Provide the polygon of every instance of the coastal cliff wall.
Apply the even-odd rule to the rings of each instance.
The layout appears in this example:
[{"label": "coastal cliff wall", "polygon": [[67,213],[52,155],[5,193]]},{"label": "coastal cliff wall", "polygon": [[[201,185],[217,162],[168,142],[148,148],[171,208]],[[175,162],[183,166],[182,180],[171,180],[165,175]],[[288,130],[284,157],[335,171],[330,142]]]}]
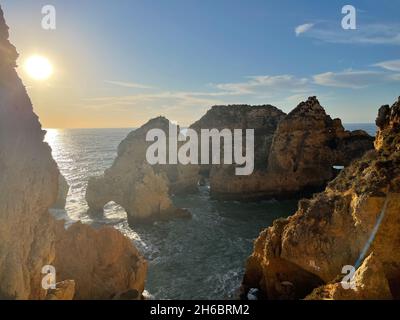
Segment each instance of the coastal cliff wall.
[{"label": "coastal cliff wall", "polygon": [[[143,290],[146,273],[146,263],[129,240],[124,238],[118,231],[112,228],[96,230],[84,225],[73,225],[69,230],[65,230],[61,221],[61,228],[48,211],[54,205],[57,199],[59,182],[59,172],[48,144],[43,142],[45,134],[33,110],[31,101],[15,69],[18,55],[15,48],[9,41],[8,29],[0,7],[0,299],[70,299],[75,298],[96,299],[108,298],[130,290],[137,290],[139,298]],[[56,279],[59,283],[57,289],[48,292],[42,288],[42,266],[56,264]]]},{"label": "coastal cliff wall", "polygon": [[58,180],[58,168],[51,155],[51,149],[43,140],[45,133],[41,128],[38,118],[33,112],[32,105],[25,89],[15,70],[18,55],[15,48],[8,40],[8,28],[5,23],[3,13],[0,8],[0,298],[14,298],[18,299],[39,298],[43,297],[45,293],[41,291],[41,267],[51,263],[55,256],[54,239],[54,222],[48,212],[48,208],[55,202],[57,196]]},{"label": "coastal cliff wall", "polygon": [[[373,137],[360,130],[352,132],[346,131],[343,127],[340,119],[333,119],[328,115],[315,97],[310,97],[307,101],[301,103],[287,115],[280,112],[269,113],[262,122],[256,111],[246,110],[244,118],[248,119],[244,124],[240,119],[225,116],[224,108],[220,107],[219,117],[231,122],[228,127],[249,128],[255,128],[256,137],[255,152],[255,171],[249,176],[236,176],[230,166],[213,166],[210,175],[210,187],[212,196],[219,199],[252,200],[263,198],[287,198],[310,194],[323,189],[326,185],[337,173],[333,166],[347,166],[352,160],[360,157],[367,151],[373,149]],[[211,116],[206,115],[203,120],[196,123],[196,127],[203,126],[208,127],[216,122]],[[216,112],[208,112],[212,114],[219,114]]]},{"label": "coastal cliff wall", "polygon": [[[297,213],[287,219],[276,220],[271,227],[263,231],[255,242],[253,253],[248,260],[242,288],[245,294],[250,288],[258,288],[262,299],[289,299],[304,298],[310,294],[309,299],[338,298],[348,299],[355,298],[400,298],[400,218],[399,214],[400,206],[400,99],[391,107],[385,105],[381,108],[376,122],[379,128],[374,150],[368,152],[361,158],[354,161],[329,183],[324,192],[317,194],[312,199],[300,200]],[[356,290],[343,292],[339,283],[344,276],[341,272],[344,265],[350,265],[358,268],[356,275]]]}]

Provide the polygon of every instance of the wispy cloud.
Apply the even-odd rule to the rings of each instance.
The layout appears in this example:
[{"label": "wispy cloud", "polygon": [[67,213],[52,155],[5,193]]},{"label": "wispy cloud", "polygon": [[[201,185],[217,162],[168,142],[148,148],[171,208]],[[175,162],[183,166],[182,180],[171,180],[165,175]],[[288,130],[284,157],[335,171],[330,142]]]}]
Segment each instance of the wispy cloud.
[{"label": "wispy cloud", "polygon": [[392,80],[396,81],[400,81],[400,74],[392,74],[391,77]]},{"label": "wispy cloud", "polygon": [[128,88],[143,89],[152,89],[153,87],[146,85],[138,83],[132,82],[128,82],[116,81],[106,80],[105,83],[111,84],[117,86]]},{"label": "wispy cloud", "polygon": [[[400,73],[390,72],[398,69],[397,60],[392,61],[386,61],[376,64],[386,70],[355,70],[349,69],[341,71],[331,71],[305,77],[299,77],[291,74],[247,76],[241,81],[212,84],[208,86],[208,90],[192,91],[175,91],[159,90],[140,84],[115,81],[105,81],[108,83],[125,87],[145,90],[141,92],[121,95],[87,98],[82,101],[81,107],[92,109],[101,109],[116,110],[124,114],[134,111],[138,121],[144,121],[150,117],[164,115],[177,121],[182,125],[189,125],[191,120],[201,117],[210,106],[220,104],[234,104],[238,103],[259,104],[270,103],[289,112],[298,102],[304,100],[311,95],[323,96],[326,92],[323,87],[359,89],[382,83],[400,81]],[[154,89],[149,92],[145,89]]]},{"label": "wispy cloud", "polygon": [[373,71],[365,70],[346,70],[341,72],[329,72],[318,74],[313,76],[314,83],[323,86],[343,88],[348,88],[355,89],[364,88],[370,85],[384,82],[394,80],[389,74],[382,72]]},{"label": "wispy cloud", "polygon": [[381,45],[400,45],[400,24],[359,24],[356,30],[344,30],[336,23],[326,22],[324,23],[319,23],[318,27],[314,27],[304,34],[304,36],[328,43],[348,44]]},{"label": "wispy cloud", "polygon": [[293,90],[293,91],[306,89],[305,88],[310,81],[306,78],[299,78],[292,75],[277,75],[273,76],[267,75],[261,75],[259,76],[253,76],[245,77],[249,80],[243,82],[222,83],[214,85],[217,89],[229,92],[235,95],[250,95],[260,93],[273,92],[279,90]]},{"label": "wispy cloud", "polygon": [[212,96],[207,96],[200,92],[170,91],[160,91],[151,93],[142,93],[118,96],[108,96],[89,98],[84,99],[81,103],[81,107],[97,110],[105,109],[106,110],[114,110],[120,113],[125,113],[130,110],[134,112],[136,121],[144,122],[150,117],[155,117],[161,115],[166,116],[177,121],[182,125],[188,125],[188,119],[192,119],[199,118],[210,105],[221,104],[225,101]]},{"label": "wispy cloud", "polygon": [[380,67],[387,70],[392,71],[400,71],[400,59],[396,60],[392,60],[380,62],[373,65],[374,66]]},{"label": "wispy cloud", "polygon": [[262,104],[283,101],[286,103],[285,97],[298,94],[305,97],[310,90],[308,86],[310,79],[296,77],[292,75],[261,75],[245,77],[245,81],[213,84],[208,86],[208,90],[200,91],[173,91],[153,90],[150,92],[138,92],[137,94],[121,95],[86,98],[81,103],[81,107],[102,110],[100,109],[116,110],[122,114],[130,110],[135,110],[135,115],[141,119],[142,118],[157,116],[161,114],[176,120],[183,125],[188,125],[188,119],[193,120],[202,116],[207,109],[212,105],[244,103],[255,104]]},{"label": "wispy cloud", "polygon": [[314,25],[313,23],[308,23],[300,25],[295,28],[295,32],[296,36],[300,36],[299,35],[304,33],[308,31],[315,26]]}]

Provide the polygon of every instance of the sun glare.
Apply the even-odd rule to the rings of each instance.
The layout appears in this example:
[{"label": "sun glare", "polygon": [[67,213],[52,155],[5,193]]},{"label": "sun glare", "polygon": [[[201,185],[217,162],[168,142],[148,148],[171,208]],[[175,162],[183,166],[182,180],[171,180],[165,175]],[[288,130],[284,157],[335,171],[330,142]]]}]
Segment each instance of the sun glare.
[{"label": "sun glare", "polygon": [[25,63],[25,69],[28,75],[32,78],[36,80],[45,80],[49,78],[52,74],[53,72],[53,67],[49,60],[46,58],[42,56],[35,55],[28,58]]}]

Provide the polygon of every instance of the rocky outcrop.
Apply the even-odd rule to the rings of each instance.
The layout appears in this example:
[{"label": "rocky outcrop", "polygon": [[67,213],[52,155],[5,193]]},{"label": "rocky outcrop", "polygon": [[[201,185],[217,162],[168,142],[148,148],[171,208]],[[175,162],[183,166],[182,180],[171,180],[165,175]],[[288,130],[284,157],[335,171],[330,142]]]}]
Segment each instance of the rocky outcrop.
[{"label": "rocky outcrop", "polygon": [[[266,148],[255,148],[258,165],[252,175],[244,176],[235,176],[232,170],[213,169],[210,178],[211,192],[214,197],[226,199],[252,200],[259,198],[280,198],[297,197],[321,190],[337,173],[333,166],[347,166],[352,160],[360,157],[368,150],[373,149],[373,138],[363,131],[350,132],[343,129],[340,119],[333,119],[328,115],[315,97],[310,97],[306,102],[302,102],[291,112],[278,123],[276,131],[273,130],[273,126],[269,126]],[[281,114],[275,121],[282,118]]]},{"label": "rocky outcrop", "polygon": [[[8,30],[3,17],[3,13],[0,8],[0,299],[70,299],[74,296],[78,298],[101,298],[119,294],[128,290],[136,290],[142,293],[145,269],[143,260],[129,240],[124,238],[117,230],[94,230],[87,226],[76,225],[67,231],[57,226],[55,220],[49,213],[49,209],[57,199],[59,180],[59,172],[56,164],[51,155],[51,148],[43,142],[45,133],[33,111],[31,102],[24,87],[15,70],[18,53],[8,40]],[[47,291],[42,288],[42,267],[57,263],[56,274],[58,284],[55,290]],[[92,286],[86,279],[94,280]],[[69,270],[63,270],[67,265]],[[74,289],[74,279],[77,285]],[[68,256],[68,261],[63,260]]]},{"label": "rocky outcrop", "polygon": [[[295,298],[303,298],[314,289],[335,280],[338,276],[345,277],[340,273],[344,265],[353,265],[357,268],[367,254],[374,253],[374,264],[381,264],[383,273],[390,287],[391,295],[395,298],[400,298],[400,253],[398,249],[400,242],[400,218],[398,214],[400,206],[400,100],[391,107],[385,106],[380,109],[377,121],[379,128],[375,150],[369,152],[346,168],[326,187],[325,191],[316,195],[312,199],[299,201],[298,212],[287,219],[274,221],[273,226],[263,231],[255,243],[254,250],[248,261],[242,287],[245,293],[251,288],[259,288],[262,297],[270,299]],[[364,274],[363,269],[358,269],[358,276]],[[380,279],[381,285],[385,279]]]},{"label": "rocky outcrop", "polygon": [[345,287],[339,282],[335,282],[321,287],[314,290],[311,294],[306,297],[306,300],[389,300],[393,299],[390,289],[388,281],[384,273],[382,265],[372,252],[364,261],[360,268],[355,272],[353,282],[354,287],[349,289],[350,288]]},{"label": "rocky outcrop", "polygon": [[64,176],[60,173],[58,179],[58,193],[56,201],[52,208],[57,209],[63,209],[65,208],[67,196],[70,188]]},{"label": "rocky outcrop", "polygon": [[68,280],[57,283],[55,289],[49,289],[46,296],[46,300],[72,300],[74,299],[75,291],[75,281],[73,280]]},{"label": "rocky outcrop", "polygon": [[[254,159],[254,166],[256,170],[265,170],[272,141],[273,135],[277,128],[278,124],[286,115],[286,114],[274,106],[268,105],[253,106],[247,105],[228,105],[226,106],[221,105],[214,106],[199,120],[189,127],[200,134],[201,129],[216,129],[220,131],[224,129],[228,129],[232,131],[235,129],[254,129],[254,148],[255,152]],[[229,174],[234,166],[229,166],[203,165],[201,171],[204,176],[208,177],[213,167],[213,175],[217,174],[221,171],[225,174]]]},{"label": "rocky outcrop", "polygon": [[112,299],[114,295],[118,294],[131,290],[136,290],[140,296],[144,289],[145,281],[147,270],[147,264],[145,260],[131,243],[129,239],[124,236],[118,231],[112,227],[105,227],[97,230],[89,226],[78,223],[74,224],[65,231],[63,222],[59,222],[56,234],[56,240],[55,244],[56,254],[54,262],[57,272],[57,277],[63,279],[74,279],[75,283],[75,299]]},{"label": "rocky outcrop", "polygon": [[102,177],[90,178],[88,185],[86,195],[91,214],[103,213],[104,205],[111,201],[118,203],[126,210],[130,226],[139,223],[179,216],[185,216],[189,214],[181,209],[175,208],[169,194],[197,189],[198,175],[198,166],[186,166],[178,164],[174,165],[164,164],[150,165],[146,158],[146,151],[153,142],[146,142],[147,132],[152,129],[161,129],[168,135],[170,122],[165,117],[159,117],[151,120],[140,128],[130,133],[121,143],[118,148],[118,155],[111,168],[107,169]]}]

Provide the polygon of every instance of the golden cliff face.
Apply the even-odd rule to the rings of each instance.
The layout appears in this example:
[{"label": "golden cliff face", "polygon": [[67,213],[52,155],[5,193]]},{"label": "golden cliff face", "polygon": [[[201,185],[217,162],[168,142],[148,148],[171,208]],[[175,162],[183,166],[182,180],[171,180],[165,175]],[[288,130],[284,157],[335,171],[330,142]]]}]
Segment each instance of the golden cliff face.
[{"label": "golden cliff face", "polygon": [[129,224],[133,226],[137,223],[148,222],[176,217],[190,215],[182,210],[174,207],[170,194],[185,191],[197,190],[198,174],[198,165],[150,165],[146,159],[146,150],[152,143],[146,141],[146,135],[149,130],[156,128],[168,133],[170,121],[163,117],[159,117],[150,120],[140,128],[130,133],[121,143],[118,148],[118,155],[111,167],[104,172],[103,176],[90,178],[85,196],[92,214],[102,214],[105,204],[111,201],[118,203],[126,210]]},{"label": "golden cliff face", "polygon": [[[400,100],[390,108],[386,106],[381,108],[377,121],[379,131],[376,141],[376,150],[368,152],[364,157],[355,161],[341,172],[327,187],[324,192],[315,195],[312,199],[299,201],[298,211],[288,219],[275,221],[273,226],[262,232],[259,238],[255,241],[254,251],[248,262],[243,284],[244,292],[253,287],[261,289],[261,297],[269,299],[304,298],[315,288],[331,282],[331,286],[343,278],[342,267],[346,265],[355,265],[358,259],[373,254],[374,265],[380,265],[382,270],[381,289],[387,281],[392,297],[400,298],[400,218],[400,119]],[[363,296],[371,298],[388,298],[388,294],[381,297],[378,289],[374,291],[375,278],[360,276],[364,274],[360,266],[357,275],[357,290],[351,290],[344,294],[335,296],[339,298],[359,298]],[[372,245],[365,247],[370,239]],[[313,298],[324,297],[313,294]],[[374,229],[379,226],[374,237]],[[362,268],[367,268],[370,263]]]},{"label": "golden cliff face", "polygon": [[[8,30],[0,8],[0,299],[45,299],[48,292],[42,288],[42,267],[46,265],[54,265],[60,269],[57,273],[57,282],[61,282],[60,287],[46,297],[52,299],[70,299],[74,296],[87,299],[106,298],[131,290],[136,290],[141,294],[143,290],[146,273],[146,263],[128,239],[126,239],[115,229],[92,230],[89,226],[77,225],[67,231],[62,227],[57,227],[55,220],[49,213],[48,209],[56,202],[57,197],[59,172],[56,164],[51,155],[51,149],[43,140],[45,133],[33,111],[31,102],[24,87],[15,70],[17,53],[8,40]],[[97,279],[88,289],[87,279]],[[86,252],[84,257],[76,253],[75,248],[80,248],[79,253]],[[62,260],[73,255],[74,259]],[[92,265],[92,270],[84,268]]]},{"label": "golden cliff face", "polygon": [[32,105],[24,87],[15,70],[17,54],[15,48],[8,40],[8,30],[3,17],[3,13],[0,8],[0,298],[12,298],[23,299],[44,297],[45,292],[41,291],[41,267],[51,263],[55,255],[53,221],[48,212],[48,208],[54,203],[57,195],[58,173],[57,165],[52,158],[50,147],[43,142],[44,133],[37,118],[33,112]]},{"label": "golden cliff face", "polygon": [[210,186],[212,195],[217,198],[225,199],[246,200],[262,198],[296,198],[302,195],[308,195],[312,192],[320,191],[326,186],[327,182],[333,179],[336,173],[333,166],[346,166],[353,160],[359,158],[367,151],[373,149],[373,138],[363,131],[345,131],[340,119],[333,119],[328,115],[315,97],[310,97],[307,101],[301,103],[287,115],[279,114],[270,114],[265,118],[272,122],[275,126],[257,123],[257,115],[247,114],[248,118],[246,125],[250,128],[258,124],[257,130],[261,131],[258,145],[264,145],[255,148],[256,169],[250,176],[235,176],[228,166],[216,166],[211,170],[210,179]]},{"label": "golden cliff face", "polygon": [[73,279],[75,282],[75,299],[111,299],[127,291],[136,290],[140,296],[144,289],[147,270],[147,263],[133,245],[130,240],[112,227],[107,227],[97,230],[89,226],[79,223],[73,225],[65,231],[63,226],[63,222],[59,222],[57,226],[58,227],[55,245],[56,253],[54,264],[58,273],[62,279]]}]

